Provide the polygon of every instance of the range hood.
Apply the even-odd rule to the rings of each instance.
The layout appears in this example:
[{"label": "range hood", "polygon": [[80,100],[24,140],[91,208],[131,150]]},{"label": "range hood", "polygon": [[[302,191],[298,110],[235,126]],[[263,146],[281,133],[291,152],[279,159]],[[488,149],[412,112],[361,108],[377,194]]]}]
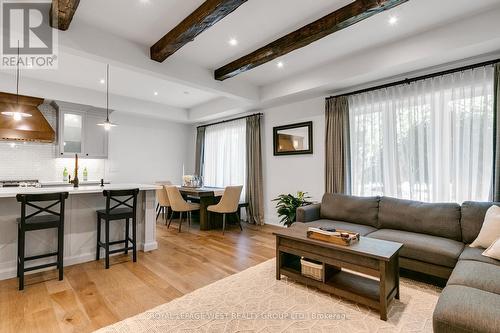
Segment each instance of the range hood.
[{"label": "range hood", "polygon": [[[0,93],[0,136],[0,140],[43,142],[50,143],[55,141],[55,132],[38,108],[39,105],[43,103],[44,99],[35,97],[25,96],[6,93]],[[27,117],[17,121],[12,117],[1,114],[4,111],[13,111],[26,113],[31,115],[31,117]]]}]

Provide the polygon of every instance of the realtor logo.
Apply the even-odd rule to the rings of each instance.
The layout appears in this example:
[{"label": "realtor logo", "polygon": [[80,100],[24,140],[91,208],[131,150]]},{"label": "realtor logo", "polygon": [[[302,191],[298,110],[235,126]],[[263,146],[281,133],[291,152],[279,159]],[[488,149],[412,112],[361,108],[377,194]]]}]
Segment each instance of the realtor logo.
[{"label": "realtor logo", "polygon": [[34,68],[53,69],[57,68],[57,29],[53,29],[50,24],[51,0],[36,1],[2,0],[1,3],[2,32],[1,37],[1,68],[16,68],[18,60],[18,46],[19,48],[19,65],[23,68]]}]

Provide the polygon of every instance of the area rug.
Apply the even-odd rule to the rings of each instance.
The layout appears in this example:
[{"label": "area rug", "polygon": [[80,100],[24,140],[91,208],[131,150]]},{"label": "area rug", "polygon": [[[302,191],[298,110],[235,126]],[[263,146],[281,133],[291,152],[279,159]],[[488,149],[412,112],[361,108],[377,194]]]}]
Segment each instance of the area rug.
[{"label": "area rug", "polygon": [[97,331],[101,333],[128,332],[132,333],[151,332],[347,332],[432,332],[432,314],[441,290],[437,287],[407,279],[401,278],[401,299],[394,302],[390,308],[388,321],[381,321],[376,311],[292,281],[284,276],[280,282],[275,279],[275,260],[273,259],[226,278],[165,304]]}]

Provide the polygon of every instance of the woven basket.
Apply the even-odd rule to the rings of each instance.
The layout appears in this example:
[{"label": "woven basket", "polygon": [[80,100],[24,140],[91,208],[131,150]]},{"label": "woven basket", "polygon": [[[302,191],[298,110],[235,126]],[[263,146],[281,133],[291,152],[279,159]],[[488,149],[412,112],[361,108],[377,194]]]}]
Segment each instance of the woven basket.
[{"label": "woven basket", "polygon": [[303,258],[301,258],[301,273],[302,275],[313,279],[319,281],[323,281],[323,275],[324,265],[308,261],[307,259]]}]

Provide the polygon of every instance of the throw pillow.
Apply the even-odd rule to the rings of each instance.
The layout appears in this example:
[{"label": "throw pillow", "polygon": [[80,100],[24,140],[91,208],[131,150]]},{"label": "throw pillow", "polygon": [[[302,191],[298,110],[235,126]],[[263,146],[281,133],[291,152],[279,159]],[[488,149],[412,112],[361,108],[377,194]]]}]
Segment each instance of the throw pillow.
[{"label": "throw pillow", "polygon": [[498,260],[500,260],[500,238],[498,238],[489,248],[482,253],[482,255],[488,257]]},{"label": "throw pillow", "polygon": [[472,244],[469,245],[472,247],[478,247],[487,248],[491,246],[494,241],[500,238],[500,207],[493,205],[486,212],[483,224],[479,234]]}]

